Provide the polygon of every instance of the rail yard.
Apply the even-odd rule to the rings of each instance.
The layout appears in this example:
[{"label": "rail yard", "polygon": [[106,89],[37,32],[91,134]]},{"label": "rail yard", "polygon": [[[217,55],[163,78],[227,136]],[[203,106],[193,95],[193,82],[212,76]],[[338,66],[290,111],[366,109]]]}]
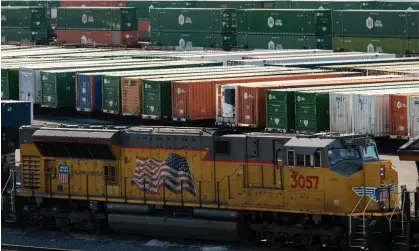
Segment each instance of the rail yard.
[{"label": "rail yard", "polygon": [[[251,1],[2,1],[1,92],[2,227],[35,227],[50,231],[87,232],[97,235],[130,235],[212,241],[258,245],[262,243],[284,248],[390,251],[419,251],[419,245],[419,46],[419,1],[319,1],[315,0]],[[22,243],[3,243],[2,250],[47,250],[42,247],[26,246]]]}]

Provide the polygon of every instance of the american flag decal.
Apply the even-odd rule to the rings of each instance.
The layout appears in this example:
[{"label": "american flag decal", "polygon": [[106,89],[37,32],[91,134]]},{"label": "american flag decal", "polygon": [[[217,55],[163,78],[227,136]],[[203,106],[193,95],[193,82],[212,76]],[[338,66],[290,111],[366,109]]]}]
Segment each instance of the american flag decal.
[{"label": "american flag decal", "polygon": [[60,165],[59,168],[58,178],[60,183],[64,184],[68,184],[69,182],[70,173],[69,172],[69,166],[67,165]]},{"label": "american flag decal", "polygon": [[153,193],[159,193],[162,187],[165,187],[174,193],[179,194],[183,191],[186,191],[193,195],[196,195],[195,188],[192,175],[186,158],[171,152],[166,160],[162,161],[152,158],[136,158],[136,167],[131,181],[137,185],[142,190]]}]

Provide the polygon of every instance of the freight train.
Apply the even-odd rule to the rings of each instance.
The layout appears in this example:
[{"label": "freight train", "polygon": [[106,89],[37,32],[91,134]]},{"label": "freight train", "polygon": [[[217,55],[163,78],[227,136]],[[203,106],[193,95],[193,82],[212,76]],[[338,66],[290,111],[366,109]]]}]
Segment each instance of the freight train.
[{"label": "freight train", "polygon": [[[74,126],[31,126],[20,127],[20,142],[21,166],[15,170],[8,192],[3,200],[7,221],[53,227],[68,231],[81,228],[97,232],[111,230],[116,232],[198,239],[235,241],[266,241],[310,247],[333,245],[344,248],[351,247],[366,247],[370,250],[394,250],[399,247],[406,247],[410,250],[417,250],[418,239],[413,239],[419,230],[410,217],[410,201],[405,186],[400,185],[397,171],[393,169],[390,161],[380,160],[375,141],[367,135],[302,134],[244,133],[229,129],[162,127]],[[419,209],[416,203],[416,216]]]}]

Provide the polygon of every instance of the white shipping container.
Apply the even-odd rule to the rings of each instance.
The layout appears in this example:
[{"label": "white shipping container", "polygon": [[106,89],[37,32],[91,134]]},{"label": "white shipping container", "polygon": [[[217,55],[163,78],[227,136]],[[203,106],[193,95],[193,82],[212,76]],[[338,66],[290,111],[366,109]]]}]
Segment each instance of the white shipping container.
[{"label": "white shipping container", "polygon": [[407,105],[408,121],[408,136],[410,137],[414,137],[419,136],[419,96],[409,96],[408,98],[407,96],[407,101],[408,107]]},{"label": "white shipping container", "polygon": [[367,134],[371,134],[376,137],[389,136],[390,132],[389,123],[389,95],[396,93],[407,93],[418,92],[419,88],[415,87],[410,88],[400,88],[375,91],[369,90],[364,91],[346,92],[342,94],[349,94],[349,96],[352,100],[353,133]]},{"label": "white shipping container", "polygon": [[33,70],[27,69],[21,69],[19,72],[19,100],[22,101],[29,101],[35,104],[40,104],[41,98],[41,76],[40,71]]},{"label": "white shipping container", "polygon": [[[419,82],[393,82],[389,83],[383,83],[371,84],[364,86],[349,86],[343,86],[335,88],[330,89],[329,98],[330,129],[331,132],[344,133],[354,133],[354,120],[352,96],[353,92],[360,91],[364,91],[368,90],[370,91],[379,90],[385,88],[395,88],[396,85],[399,88],[409,88],[416,87],[419,83]],[[318,90],[317,88],[312,91]],[[348,90],[352,90],[349,93]]]}]

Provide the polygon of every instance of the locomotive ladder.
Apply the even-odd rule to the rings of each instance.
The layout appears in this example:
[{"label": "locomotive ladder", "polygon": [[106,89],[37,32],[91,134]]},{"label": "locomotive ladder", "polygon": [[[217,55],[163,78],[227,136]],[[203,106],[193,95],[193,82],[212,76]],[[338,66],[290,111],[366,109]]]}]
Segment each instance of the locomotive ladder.
[{"label": "locomotive ladder", "polygon": [[[9,177],[3,189],[1,194],[2,198],[2,211],[4,212],[5,222],[15,222],[16,220],[16,206],[15,201],[16,197],[15,176],[15,170],[10,168],[10,172]],[[8,188],[10,183],[12,188]]]}]

